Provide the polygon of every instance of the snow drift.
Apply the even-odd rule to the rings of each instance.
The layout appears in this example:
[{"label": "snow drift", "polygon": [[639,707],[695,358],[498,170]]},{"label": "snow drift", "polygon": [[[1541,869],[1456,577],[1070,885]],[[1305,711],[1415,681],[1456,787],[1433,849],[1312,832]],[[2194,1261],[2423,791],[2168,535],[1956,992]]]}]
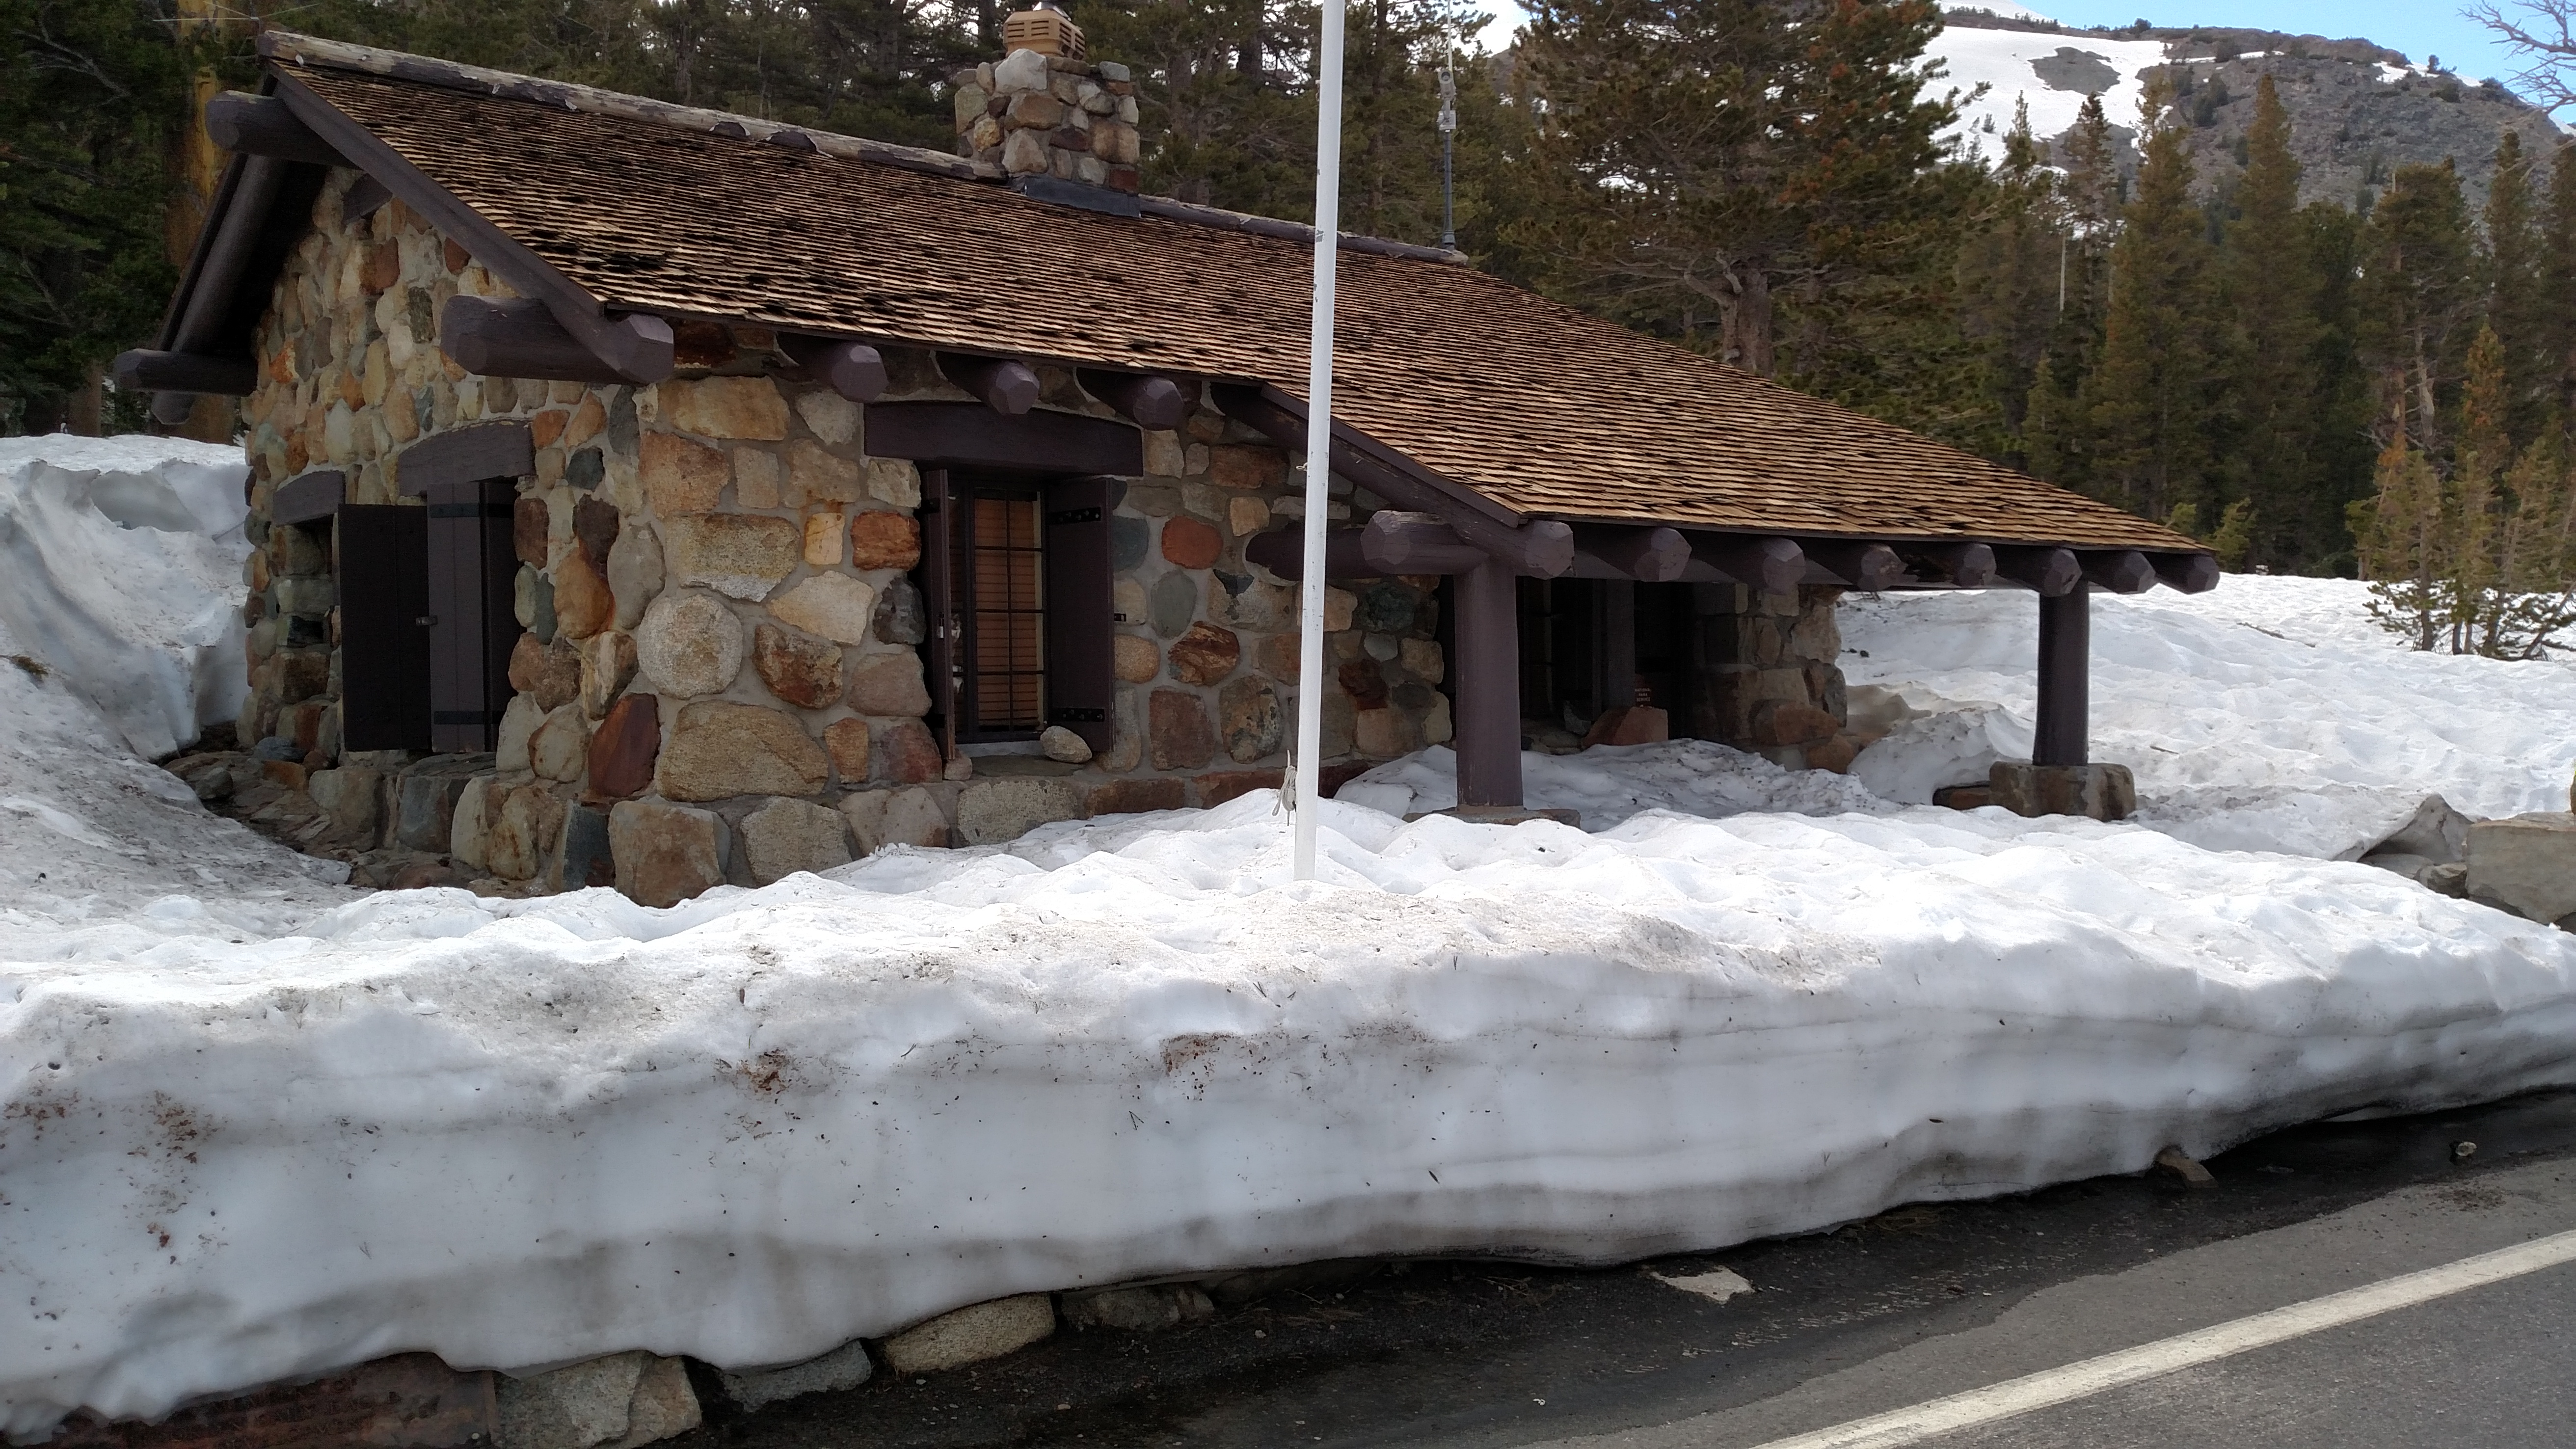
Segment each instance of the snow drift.
[{"label": "snow drift", "polygon": [[236,716],[246,692],[240,569],[251,548],[242,535],[246,470],[238,447],[142,436],[99,438],[52,436],[0,439],[0,628],[8,635],[7,653],[34,657],[109,720],[136,754],[158,758],[197,738],[203,724]]}]

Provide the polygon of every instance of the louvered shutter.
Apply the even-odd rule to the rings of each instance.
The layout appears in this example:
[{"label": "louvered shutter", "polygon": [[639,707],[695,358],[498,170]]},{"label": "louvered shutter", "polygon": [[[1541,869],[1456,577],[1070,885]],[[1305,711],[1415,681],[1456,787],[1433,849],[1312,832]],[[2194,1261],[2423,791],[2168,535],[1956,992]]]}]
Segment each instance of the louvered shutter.
[{"label": "louvered shutter", "polygon": [[338,609],[341,617],[343,745],[348,750],[432,749],[427,525],[425,508],[393,505],[341,505],[335,512]]}]

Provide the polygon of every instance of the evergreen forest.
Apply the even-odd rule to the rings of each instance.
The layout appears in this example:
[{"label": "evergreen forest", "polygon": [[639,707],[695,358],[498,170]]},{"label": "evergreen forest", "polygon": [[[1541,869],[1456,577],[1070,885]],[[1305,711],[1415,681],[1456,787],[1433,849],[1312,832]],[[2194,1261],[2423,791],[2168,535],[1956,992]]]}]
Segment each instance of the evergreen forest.
[{"label": "evergreen forest", "polygon": [[[1934,0],[1536,0],[1517,46],[1498,55],[1474,47],[1484,16],[1465,0],[1350,0],[1345,84],[1344,228],[1429,244],[1444,230],[1440,73],[1454,74],[1456,241],[1480,266],[1581,307],[2178,527],[2213,544],[2228,568],[2373,576],[2394,624],[2428,647],[2528,653],[2548,630],[2507,603],[2570,574],[2570,426],[2576,426],[2576,147],[2539,156],[2500,136],[2489,197],[2473,212],[2454,165],[2404,165],[2348,204],[2300,201],[2291,119],[2267,77],[2225,186],[2193,174],[2191,68],[2179,64],[2150,87],[2146,115],[2112,116],[2090,101],[2074,131],[2052,142],[2020,126],[1976,151],[1952,143],[1959,92],[1923,62],[1942,21]],[[1000,49],[996,0],[277,0],[248,15],[211,0],[0,0],[0,432],[133,425],[138,412],[98,383],[106,358],[150,336],[191,234],[206,172],[190,111],[205,94],[251,78],[251,36],[262,23],[945,150],[953,137],[945,78]],[[1143,99],[1147,190],[1300,220],[1312,201],[1314,5],[1297,0],[1067,0],[1094,57],[1130,64]]]}]

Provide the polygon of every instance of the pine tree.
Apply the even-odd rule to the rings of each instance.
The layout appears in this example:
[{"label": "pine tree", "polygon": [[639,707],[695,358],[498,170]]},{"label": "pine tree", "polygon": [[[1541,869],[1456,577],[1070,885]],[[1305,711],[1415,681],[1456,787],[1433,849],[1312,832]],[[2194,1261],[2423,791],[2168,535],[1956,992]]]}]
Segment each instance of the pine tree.
[{"label": "pine tree", "polygon": [[2548,412],[2547,351],[2541,293],[2544,285],[2539,242],[2531,198],[2531,170],[2518,133],[2508,127],[2501,133],[2483,222],[2486,296],[2484,314],[2502,349],[2507,427],[2516,445],[2526,444],[2537,436]]},{"label": "pine tree", "polygon": [[2186,123],[2172,110],[2170,86],[2151,84],[2142,117],[2145,139],[2134,201],[2126,208],[2111,259],[2112,282],[2100,363],[2084,386],[2099,451],[2090,485],[2097,494],[2149,517],[2162,517],[2186,502],[2207,518],[2221,511],[2210,457],[2211,391],[2208,339],[2211,333],[2210,250],[2205,219],[2190,193],[2193,180]]},{"label": "pine tree", "polygon": [[2271,75],[2258,83],[2254,117],[2248,129],[2245,173],[2233,196],[2239,213],[2223,234],[2224,315],[2234,322],[2227,389],[2238,415],[2235,443],[2239,492],[2263,526],[2258,534],[2248,522],[2248,552],[2267,563],[2305,554],[2322,480],[2315,476],[2315,441],[2320,418],[2314,395],[2319,292],[2306,221],[2298,211],[2299,164],[2291,152],[2291,126]]},{"label": "pine tree", "polygon": [[2386,195],[2374,206],[2365,230],[2361,270],[2359,347],[2377,376],[2384,416],[2399,420],[2427,453],[2443,455],[2449,411],[2456,399],[2462,359],[2479,302],[2476,257],[2456,169],[2448,164],[2399,166]]},{"label": "pine tree", "polygon": [[1990,417],[1994,435],[1974,448],[2020,468],[2029,466],[2027,435],[2031,400],[2063,309],[2072,239],[2056,174],[2046,167],[2024,103],[2018,105],[1988,192],[1987,222],[1965,244],[1958,266],[1962,299],[1958,325],[1975,351],[1984,412]]},{"label": "pine tree", "polygon": [[176,278],[164,246],[164,210],[175,194],[168,167],[174,138],[184,123],[195,57],[181,50],[169,10],[131,0],[0,0],[0,31],[11,39],[0,51],[0,432],[100,429],[104,418],[100,370],[114,352],[147,341]]},{"label": "pine tree", "polygon": [[2543,355],[2542,390],[2552,412],[2562,420],[2576,420],[2576,141],[2560,143],[2551,159],[2547,198],[2539,220],[2538,265],[2543,281],[2537,301],[2537,345]]},{"label": "pine tree", "polygon": [[2362,577],[2370,582],[2370,613],[2381,625],[2410,639],[2418,650],[2432,651],[2449,618],[2440,583],[2452,570],[2443,526],[2442,489],[2430,463],[2411,443],[2400,424],[2380,454],[2375,470],[2375,496],[2351,504],[2351,529],[2357,541]]},{"label": "pine tree", "polygon": [[1928,276],[1924,256],[1954,248],[1962,183],[1944,166],[1939,135],[1957,114],[1950,102],[1929,98],[1917,64],[1940,20],[1932,0],[1815,6],[1784,0],[1543,0],[1533,7],[1520,59],[1546,111],[1526,167],[1534,202],[1508,233],[1558,294],[1767,376],[1777,365],[1784,302],[1821,333],[1849,320],[1842,299],[1875,283]]}]

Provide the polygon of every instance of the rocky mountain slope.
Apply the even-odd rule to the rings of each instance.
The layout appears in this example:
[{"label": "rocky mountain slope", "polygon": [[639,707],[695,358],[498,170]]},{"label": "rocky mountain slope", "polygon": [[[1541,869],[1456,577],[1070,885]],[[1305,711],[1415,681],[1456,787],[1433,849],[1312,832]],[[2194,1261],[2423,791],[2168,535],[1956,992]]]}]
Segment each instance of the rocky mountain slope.
[{"label": "rocky mountain slope", "polygon": [[2217,27],[2081,30],[2006,4],[1995,9],[1952,9],[1931,51],[1962,90],[1983,82],[1990,91],[1964,109],[1963,124],[1971,140],[1993,155],[2019,104],[2028,104],[2035,132],[2052,138],[2065,132],[2084,96],[2098,94],[2124,142],[2135,133],[2145,74],[2160,66],[2171,67],[2194,129],[2194,152],[2204,186],[2223,188],[2241,173],[2240,153],[2261,76],[2272,75],[2293,121],[2294,149],[2303,165],[2302,198],[2353,205],[2383,189],[2398,165],[2455,160],[2472,206],[2483,204],[2498,137],[2508,127],[2521,133],[2526,150],[2546,156],[2565,135],[2549,116],[2502,86],[2428,68],[2371,41]]}]

